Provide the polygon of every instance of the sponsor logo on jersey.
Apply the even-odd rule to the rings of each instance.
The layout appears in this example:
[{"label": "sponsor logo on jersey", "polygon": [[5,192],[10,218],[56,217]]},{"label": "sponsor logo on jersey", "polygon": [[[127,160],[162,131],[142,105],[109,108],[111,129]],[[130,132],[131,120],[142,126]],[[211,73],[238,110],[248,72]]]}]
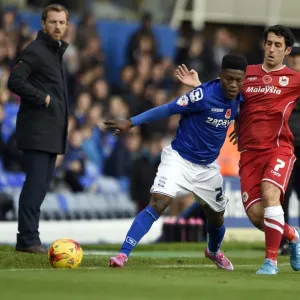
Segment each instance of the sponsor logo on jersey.
[{"label": "sponsor logo on jersey", "polygon": [[287,86],[289,83],[289,78],[286,76],[281,76],[279,79],[279,84],[282,86]]},{"label": "sponsor logo on jersey", "polygon": [[264,75],[262,79],[265,85],[266,84],[270,84],[272,81],[272,77],[269,75]]},{"label": "sponsor logo on jersey", "polygon": [[212,108],[211,111],[214,112],[223,112],[224,110],[225,109],[217,108]]},{"label": "sponsor logo on jersey", "polygon": [[281,90],[274,86],[269,86],[261,87],[263,86],[259,86],[257,87],[248,87],[246,90],[246,92],[251,93],[261,93],[268,94],[266,93],[277,94],[281,94]]},{"label": "sponsor logo on jersey", "polygon": [[188,101],[189,101],[188,97],[186,95],[182,95],[177,101],[177,103],[176,101],[177,105],[184,107],[188,105]]},{"label": "sponsor logo on jersey", "polygon": [[231,117],[231,109],[227,109],[226,113],[225,114],[225,118],[228,119]]},{"label": "sponsor logo on jersey", "polygon": [[276,176],[278,177],[282,177],[280,176],[282,175],[274,170],[271,170],[271,173]]},{"label": "sponsor logo on jersey", "polygon": [[257,77],[254,76],[246,78],[250,81],[254,81],[257,80]]},{"label": "sponsor logo on jersey", "polygon": [[242,199],[244,203],[248,201],[247,200],[249,199],[249,196],[247,192],[243,192],[242,197]]},{"label": "sponsor logo on jersey", "polygon": [[225,128],[229,127],[230,124],[234,122],[234,120],[217,119],[211,118],[213,117],[208,117],[206,121],[206,123],[210,124],[216,127],[221,127]]},{"label": "sponsor logo on jersey", "polygon": [[199,101],[203,99],[203,93],[202,88],[198,88],[194,90],[189,94],[189,96],[192,103],[193,103],[197,101]]}]

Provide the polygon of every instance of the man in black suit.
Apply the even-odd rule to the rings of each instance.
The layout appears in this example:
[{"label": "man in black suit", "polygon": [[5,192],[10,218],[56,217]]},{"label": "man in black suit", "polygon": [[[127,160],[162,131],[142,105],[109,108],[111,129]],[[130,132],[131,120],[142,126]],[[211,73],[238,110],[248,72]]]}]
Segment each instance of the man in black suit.
[{"label": "man in black suit", "polygon": [[62,57],[68,45],[62,39],[67,29],[68,23],[68,12],[64,6],[52,4],[44,9],[41,22],[43,30],[39,31],[36,39],[24,49],[18,58],[16,64],[11,73],[8,83],[8,88],[14,93],[20,96],[21,102],[17,118],[16,131],[16,138],[18,149],[22,150],[26,177],[19,199],[18,228],[16,250],[21,252],[40,253],[47,253],[47,249],[41,243],[38,230],[39,224],[40,208],[49,187],[54,171],[57,154],[64,154],[66,145],[68,118],[68,96],[65,71]]}]

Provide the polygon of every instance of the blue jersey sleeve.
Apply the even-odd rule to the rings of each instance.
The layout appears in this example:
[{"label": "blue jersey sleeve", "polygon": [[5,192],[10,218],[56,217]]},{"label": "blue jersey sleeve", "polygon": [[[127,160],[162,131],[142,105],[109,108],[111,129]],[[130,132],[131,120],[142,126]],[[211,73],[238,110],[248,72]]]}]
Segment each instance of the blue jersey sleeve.
[{"label": "blue jersey sleeve", "polygon": [[167,105],[169,105],[169,109],[172,114],[178,114],[201,111],[205,109],[206,103],[205,98],[207,97],[206,92],[204,87],[200,86],[190,92],[184,95],[183,95],[172,102]]}]

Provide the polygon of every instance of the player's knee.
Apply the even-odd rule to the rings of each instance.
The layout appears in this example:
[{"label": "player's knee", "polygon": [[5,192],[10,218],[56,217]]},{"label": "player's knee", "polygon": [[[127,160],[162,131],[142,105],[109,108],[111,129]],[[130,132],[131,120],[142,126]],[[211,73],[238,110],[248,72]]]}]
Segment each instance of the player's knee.
[{"label": "player's knee", "polygon": [[278,187],[273,184],[269,182],[262,182],[261,188],[262,200],[265,207],[271,206],[280,205],[280,201],[281,191]]},{"label": "player's knee", "polygon": [[205,213],[208,223],[213,225],[217,227],[221,227],[224,223],[224,211],[218,212],[216,212],[211,208],[207,205],[205,205],[204,208]]},{"label": "player's knee", "polygon": [[165,195],[154,193],[151,198],[150,203],[149,205],[160,215],[162,215],[165,210],[171,203],[173,199],[170,197]]},{"label": "player's knee", "polygon": [[264,231],[264,211],[262,203],[257,203],[253,205],[247,210],[247,214],[252,224],[259,229],[259,230]]}]

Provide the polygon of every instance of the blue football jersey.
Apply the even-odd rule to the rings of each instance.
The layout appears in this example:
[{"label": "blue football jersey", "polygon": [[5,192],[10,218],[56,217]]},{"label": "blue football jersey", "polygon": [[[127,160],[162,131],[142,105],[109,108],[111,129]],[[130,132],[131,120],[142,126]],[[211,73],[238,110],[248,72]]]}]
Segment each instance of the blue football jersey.
[{"label": "blue football jersey", "polygon": [[239,111],[239,106],[243,99],[240,93],[234,100],[226,99],[221,87],[220,80],[218,79],[203,84],[189,93],[182,96],[168,104],[171,114],[182,114],[176,136],[172,142],[172,148],[178,152],[183,158],[193,163],[204,165],[208,165],[216,160],[218,156],[226,138],[227,130],[236,117]]}]

